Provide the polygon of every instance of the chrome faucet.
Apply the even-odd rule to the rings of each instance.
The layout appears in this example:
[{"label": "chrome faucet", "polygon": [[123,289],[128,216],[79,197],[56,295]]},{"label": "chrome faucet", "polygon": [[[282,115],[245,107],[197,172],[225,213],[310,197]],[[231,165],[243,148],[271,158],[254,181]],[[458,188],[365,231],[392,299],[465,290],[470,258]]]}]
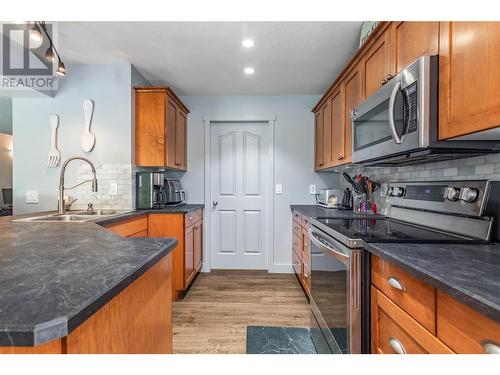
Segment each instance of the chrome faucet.
[{"label": "chrome faucet", "polygon": [[[85,158],[77,156],[74,156],[67,159],[64,163],[61,170],[60,178],[59,191],[58,214],[65,214],[65,210],[64,193],[65,190],[69,190],[77,187],[85,183],[90,182],[92,183],[92,191],[97,193],[98,189],[96,174],[96,170],[95,167],[91,161]],[[93,175],[93,179],[87,180],[77,184],[71,187],[67,188],[64,187],[64,181],[65,171],[68,164],[73,160],[81,160],[87,162],[91,167]]]}]

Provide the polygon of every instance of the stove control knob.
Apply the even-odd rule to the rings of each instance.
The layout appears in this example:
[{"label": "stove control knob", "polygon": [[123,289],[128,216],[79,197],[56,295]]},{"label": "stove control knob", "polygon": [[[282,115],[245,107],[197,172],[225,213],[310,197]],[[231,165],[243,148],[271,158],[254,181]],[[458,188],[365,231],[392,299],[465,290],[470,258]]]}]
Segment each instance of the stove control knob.
[{"label": "stove control knob", "polygon": [[477,189],[471,188],[462,188],[460,192],[460,196],[459,198],[464,201],[470,203],[474,202],[478,197],[479,193]]},{"label": "stove control knob", "polygon": [[393,187],[388,187],[387,192],[387,196],[392,196],[393,194]]},{"label": "stove control knob", "polygon": [[460,189],[458,188],[452,187],[448,187],[447,189],[446,187],[445,197],[450,201],[456,201],[459,199],[460,195]]},{"label": "stove control knob", "polygon": [[404,194],[404,188],[400,187],[395,187],[394,189],[393,196],[398,197],[402,197]]}]

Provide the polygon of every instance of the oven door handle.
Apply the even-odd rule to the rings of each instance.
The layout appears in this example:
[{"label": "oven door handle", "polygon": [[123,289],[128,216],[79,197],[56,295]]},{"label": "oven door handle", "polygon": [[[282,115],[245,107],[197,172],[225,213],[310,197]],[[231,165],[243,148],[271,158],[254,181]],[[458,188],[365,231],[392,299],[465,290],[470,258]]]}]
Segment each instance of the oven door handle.
[{"label": "oven door handle", "polygon": [[317,246],[325,253],[329,255],[333,255],[334,256],[341,261],[345,262],[349,262],[349,255],[342,252],[334,248],[332,244],[331,244],[324,238],[316,232],[311,228],[309,231],[309,236],[312,243]]},{"label": "oven door handle", "polygon": [[394,87],[391,93],[389,103],[389,111],[388,115],[389,123],[394,141],[397,144],[401,144],[402,140],[400,136],[398,135],[395,124],[394,115],[395,108],[396,96],[401,87],[401,82],[397,82]]}]

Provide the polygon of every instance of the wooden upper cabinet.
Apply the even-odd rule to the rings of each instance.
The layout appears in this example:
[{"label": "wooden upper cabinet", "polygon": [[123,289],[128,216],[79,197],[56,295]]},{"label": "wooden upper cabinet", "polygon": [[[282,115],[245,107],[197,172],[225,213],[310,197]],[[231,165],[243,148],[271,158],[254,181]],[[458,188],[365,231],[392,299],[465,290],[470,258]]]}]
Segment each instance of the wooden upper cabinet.
[{"label": "wooden upper cabinet", "polygon": [[323,114],[322,110],[318,110],[315,114],[315,120],[314,139],[315,161],[315,171],[324,167],[323,142]]},{"label": "wooden upper cabinet", "polygon": [[334,92],[330,101],[331,105],[332,121],[332,147],[333,165],[338,165],[343,163],[344,156],[344,141],[345,143],[344,135],[345,131],[344,116],[344,95],[342,87]]},{"label": "wooden upper cabinet", "polygon": [[393,60],[392,64],[393,66],[392,70],[395,74],[400,71],[419,57],[425,55],[434,55],[438,54],[439,38],[439,22],[406,22],[392,22],[391,27],[391,53]]},{"label": "wooden upper cabinet", "polygon": [[355,108],[362,100],[361,75],[358,64],[348,74],[343,82],[344,92],[344,120],[345,124],[344,143],[344,154],[343,163],[350,163],[352,160],[352,127],[351,110]]},{"label": "wooden upper cabinet", "polygon": [[135,87],[135,162],[136,166],[155,167],[166,167],[178,170],[186,170],[187,115],[189,111],[171,89],[167,87]]},{"label": "wooden upper cabinet", "polygon": [[322,160],[325,168],[333,166],[334,161],[332,151],[332,113],[331,109],[330,100],[327,100],[321,111],[322,115],[323,136],[322,139],[323,156]]},{"label": "wooden upper cabinet", "polygon": [[363,57],[362,60],[362,66],[364,74],[364,96],[365,98],[369,96],[382,86],[387,77],[395,74],[391,67],[391,56],[390,35],[390,31],[388,28],[371,46]]},{"label": "wooden upper cabinet", "polygon": [[500,126],[500,22],[440,22],[439,55],[439,139],[445,139],[494,128]]}]

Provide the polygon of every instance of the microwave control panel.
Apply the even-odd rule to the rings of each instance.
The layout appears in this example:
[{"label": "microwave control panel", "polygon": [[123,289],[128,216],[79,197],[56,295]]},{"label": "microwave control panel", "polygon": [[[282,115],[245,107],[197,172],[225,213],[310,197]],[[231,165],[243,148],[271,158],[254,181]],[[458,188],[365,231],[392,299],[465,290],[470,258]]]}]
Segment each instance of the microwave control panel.
[{"label": "microwave control panel", "polygon": [[402,90],[404,94],[406,100],[404,105],[405,115],[405,122],[406,134],[411,133],[417,131],[417,96],[418,92],[417,87],[417,83],[416,81]]}]

